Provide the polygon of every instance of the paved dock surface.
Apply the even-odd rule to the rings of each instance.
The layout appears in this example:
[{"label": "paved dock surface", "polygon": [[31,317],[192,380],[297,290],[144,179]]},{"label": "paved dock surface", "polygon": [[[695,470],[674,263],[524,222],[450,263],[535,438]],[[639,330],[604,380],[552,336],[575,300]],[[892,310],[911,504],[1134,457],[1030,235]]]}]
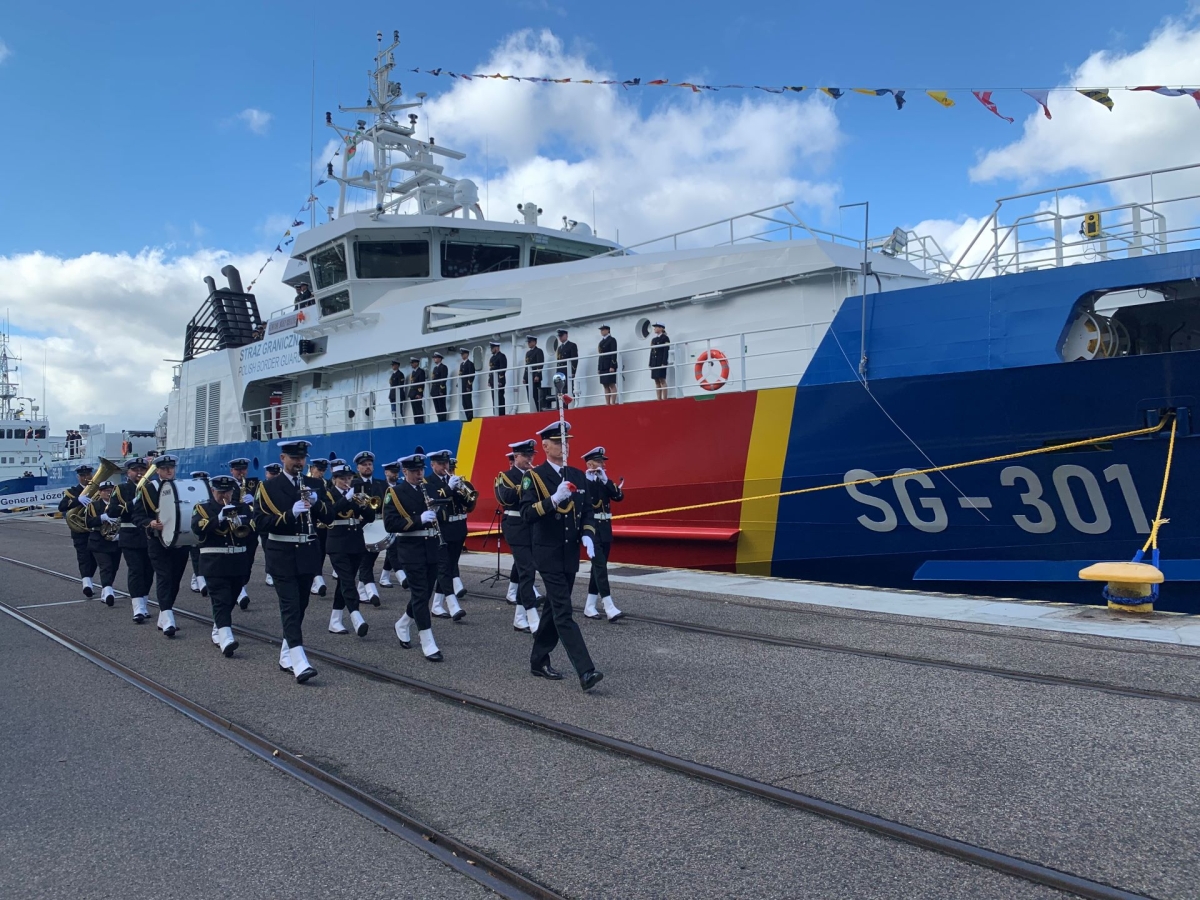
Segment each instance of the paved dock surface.
[{"label": "paved dock surface", "polygon": [[[784,646],[637,621],[581,623],[604,682],[583,695],[560,649],[553,660],[569,677],[555,684],[528,676],[529,636],[514,632],[503,587],[479,586],[487,561],[472,558],[463,623],[434,620],[445,663],[431,664],[399,646],[391,627],[408,597],[399,589],[383,590],[383,608],[364,610],[372,629],[366,638],[328,634],[329,599],[312,598],[306,622],[306,645],[1022,858],[1145,896],[1193,899],[1200,891],[1200,855],[1194,851],[1200,816],[1200,705],[1104,691],[1103,685],[1200,696],[1200,651],[1187,646],[833,608],[623,581],[615,599],[629,614],[813,642],[826,649]],[[273,741],[567,897],[992,898],[1068,896],[1042,886],[602,750],[412,690],[327,666],[305,687],[277,670],[277,648],[247,639],[231,660],[213,648],[206,625],[182,619],[176,640],[130,620],[129,601],[80,603],[77,584],[0,561],[0,598]],[[10,670],[0,701],[5,727],[0,734],[0,848],[17,863],[0,869],[0,896],[150,896],[471,897],[486,891],[4,615],[0,620],[0,655]],[[75,560],[61,521],[0,525],[0,555],[72,574]],[[249,610],[234,610],[234,624],[279,635],[278,606],[259,565]],[[1082,679],[1096,686],[1046,684],[955,668],[954,663]],[[207,613],[207,601],[186,590],[179,607]],[[943,661],[945,666],[882,658],[881,652]]]}]

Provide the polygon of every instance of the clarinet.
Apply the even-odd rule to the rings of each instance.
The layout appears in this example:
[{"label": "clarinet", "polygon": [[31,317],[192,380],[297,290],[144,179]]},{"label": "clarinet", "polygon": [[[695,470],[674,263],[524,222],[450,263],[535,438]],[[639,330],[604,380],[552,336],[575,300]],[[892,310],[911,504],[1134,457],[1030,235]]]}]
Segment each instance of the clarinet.
[{"label": "clarinet", "polygon": [[433,523],[433,527],[436,533],[440,547],[445,547],[445,541],[440,526],[440,521],[437,515],[437,506],[429,492],[427,483],[423,479],[422,484],[422,493],[426,503],[427,510],[435,512],[435,519]]}]

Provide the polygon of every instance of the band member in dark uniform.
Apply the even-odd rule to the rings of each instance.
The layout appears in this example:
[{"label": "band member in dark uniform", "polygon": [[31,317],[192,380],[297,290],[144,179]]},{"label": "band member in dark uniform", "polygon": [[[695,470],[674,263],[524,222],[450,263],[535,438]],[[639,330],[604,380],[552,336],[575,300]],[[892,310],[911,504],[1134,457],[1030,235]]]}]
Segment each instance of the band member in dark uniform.
[{"label": "band member in dark uniform", "polygon": [[651,371],[651,377],[655,383],[656,399],[663,400],[667,399],[668,394],[667,379],[667,369],[669,362],[669,355],[670,339],[665,330],[665,326],[661,323],[654,323],[653,327],[655,335],[651,340],[651,345],[649,364]]},{"label": "band member in dark uniform", "polygon": [[389,393],[388,398],[390,403],[393,420],[395,425],[401,424],[404,419],[404,411],[403,406],[405,398],[405,377],[401,369],[401,363],[397,360],[393,360],[390,364],[392,369],[389,378]]},{"label": "band member in dark uniform", "polygon": [[117,486],[108,505],[108,515],[119,520],[120,526],[118,543],[126,564],[128,591],[131,597],[133,621],[139,625],[148,620],[148,597],[153,579],[153,571],[147,548],[146,532],[133,522],[133,510],[138,483],[147,470],[145,459],[137,458],[125,463],[126,480]]},{"label": "band member in dark uniform", "polygon": [[437,421],[446,421],[447,417],[448,369],[444,362],[442,353],[435,351],[432,355],[433,364],[430,375],[430,394],[436,414]]},{"label": "band member in dark uniform", "polygon": [[576,377],[578,366],[578,349],[576,344],[569,340],[569,333],[567,329],[561,328],[557,330],[559,344],[556,354],[557,364],[556,371],[564,374],[568,379],[568,391],[572,393],[577,392],[576,383]]},{"label": "band member in dark uniform", "polygon": [[[462,517],[463,543],[465,544],[467,529],[467,515],[475,510],[478,499],[478,492],[474,486],[468,479],[460,478],[458,482],[451,485],[452,489],[459,491],[462,496],[462,504],[466,507],[461,511]],[[461,578],[461,573],[459,561],[461,554],[461,547],[459,555],[454,558],[451,574],[453,590],[457,597],[462,598],[467,592]],[[451,482],[458,476],[456,472],[458,460],[452,456],[449,461],[448,469]]]},{"label": "band member in dark uniform", "polygon": [[434,639],[428,603],[437,578],[439,538],[437,528],[438,515],[426,494],[424,479],[425,456],[419,447],[415,453],[400,459],[405,477],[394,487],[388,489],[383,506],[386,530],[397,535],[398,558],[408,577],[410,588],[410,601],[405,612],[395,625],[396,634],[403,648],[411,648],[411,628],[416,624],[423,654],[428,661],[440,661],[444,658]]},{"label": "band member in dark uniform", "polygon": [[493,391],[493,403],[498,415],[503,417],[506,413],[506,372],[508,364],[507,357],[500,349],[500,343],[494,341],[489,344],[491,352],[488,363],[489,374],[488,379],[488,388]]},{"label": "band member in dark uniform", "polygon": [[255,540],[252,526],[253,514],[251,506],[243,499],[236,498],[237,482],[232,476],[216,476],[209,481],[212,498],[194,506],[190,528],[199,538],[200,565],[207,584],[212,607],[213,623],[212,640],[225,657],[231,657],[239,645],[233,634],[231,614],[239,591],[244,583],[245,567],[243,557],[249,552],[248,545]]},{"label": "band member in dark uniform", "polygon": [[349,633],[343,621],[344,610],[349,609],[351,622],[356,634],[361,637],[367,635],[368,625],[360,611],[358,593],[355,588],[356,575],[366,552],[362,527],[374,521],[377,515],[369,504],[361,501],[375,495],[357,492],[352,485],[354,470],[343,463],[332,467],[332,483],[327,488],[327,504],[332,512],[327,547],[331,563],[338,577],[328,631],[335,634]]},{"label": "band member in dark uniform", "polygon": [[427,456],[433,472],[426,479],[426,491],[437,500],[438,524],[442,539],[439,546],[437,583],[433,598],[431,615],[441,618],[451,617],[456,623],[467,615],[459,604],[454,582],[454,574],[467,534],[466,520],[469,509],[474,507],[474,499],[464,495],[462,479],[449,473],[450,450],[441,450]]},{"label": "band member in dark uniform", "polygon": [[590,559],[595,557],[593,509],[587,501],[586,477],[577,469],[563,465],[564,447],[569,441],[570,424],[556,421],[539,432],[546,461],[525,474],[521,483],[521,517],[531,528],[534,561],[547,589],[539,626],[535,634],[530,660],[531,674],[556,681],[563,676],[550,665],[550,653],[561,641],[585,691],[591,690],[604,676],[595,669],[579,628],[572,615],[571,593],[579,566],[579,548],[581,543]]},{"label": "band member in dark uniform", "polygon": [[[89,548],[90,533],[86,530],[76,532],[72,526],[71,537],[76,556],[84,596],[90,598],[94,596],[93,576],[96,574],[97,564]],[[91,498],[81,495],[93,475],[94,469],[90,465],[82,464],[74,468],[79,483],[66,489],[57,510],[65,516],[71,509],[86,506],[92,502]]]},{"label": "band member in dark uniform", "polygon": [[607,564],[613,540],[611,502],[621,502],[624,498],[620,483],[615,484],[609,479],[604,464],[608,461],[604,447],[600,446],[584,454],[589,502],[592,506],[595,523],[595,555],[592,561],[591,572],[584,614],[587,618],[598,619],[597,600],[601,602],[609,622],[614,622],[623,617],[623,613],[616,607],[612,599],[608,576]]},{"label": "band member in dark uniform", "polygon": [[85,518],[89,532],[89,548],[97,564],[101,580],[101,601],[111,608],[115,601],[113,586],[120,564],[119,530],[120,522],[119,516],[109,514],[108,509],[115,491],[115,483],[105,480],[98,487],[96,496],[88,507]]},{"label": "band member in dark uniform", "polygon": [[414,424],[424,424],[425,418],[423,400],[425,393],[426,372],[420,365],[420,360],[416,357],[410,357],[411,370],[408,377],[409,387],[407,392],[413,414]]},{"label": "band member in dark uniform", "polygon": [[[260,482],[259,478],[247,476],[250,461],[246,458],[231,459],[228,464],[230,476],[235,480],[232,501],[235,505],[244,502],[252,507]],[[247,552],[239,557],[245,569],[245,576],[237,597],[237,604],[241,610],[247,609],[249,604],[248,587],[260,539],[256,532],[247,546]]]},{"label": "band member in dark uniform", "polygon": [[461,406],[466,421],[473,421],[473,393],[476,370],[474,363],[470,360],[470,349],[464,347],[457,349],[461,356],[461,360],[459,368]]},{"label": "band member in dark uniform", "polygon": [[333,516],[325,501],[326,494],[313,491],[304,481],[305,462],[310,444],[306,441],[279,441],[283,472],[261,484],[255,506],[255,531],[265,536],[264,551],[278,597],[284,638],[279,663],[282,670],[290,670],[298,683],[303,683],[318,674],[309,663],[303,647],[302,625],[312,583],[319,561],[319,549],[315,526],[318,521],[329,522]]},{"label": "band member in dark uniform", "polygon": [[[384,554],[384,563],[380,578],[378,583],[380,587],[391,588],[397,581],[402,589],[408,588],[407,578],[398,561],[396,544],[394,540],[388,547]],[[393,487],[398,483],[401,469],[399,462],[391,462],[383,466],[386,487]],[[393,577],[397,578],[395,583]]]},{"label": "band member in dark uniform", "polygon": [[[305,481],[313,490],[322,493],[329,487],[325,476],[330,464],[329,460],[321,457],[309,459],[309,466]],[[326,556],[326,547],[328,532],[328,527],[323,523],[317,523],[317,532],[321,555],[321,559],[317,574],[314,579],[311,589],[312,595],[325,596],[327,592],[327,586],[323,576],[323,572]]]},{"label": "band member in dark uniform", "polygon": [[618,360],[617,351],[618,347],[616,339],[611,336],[610,326],[604,325],[600,327],[601,338],[598,345],[598,369],[599,379],[604,391],[606,405],[617,405],[617,378]]},{"label": "band member in dark uniform", "polygon": [[544,402],[543,385],[544,352],[537,344],[537,338],[532,335],[526,335],[527,349],[525,356],[525,369],[523,375],[523,382],[528,388],[530,411],[542,410]]},{"label": "band member in dark uniform", "polygon": [[515,604],[513,627],[516,631],[536,632],[540,624],[534,581],[536,576],[530,527],[523,519],[520,507],[520,486],[532,466],[537,442],[530,440],[510,444],[512,467],[506,472],[498,473],[494,487],[497,500],[503,511],[501,526],[503,536],[513,556],[513,568],[510,574],[509,601]]},{"label": "band member in dark uniform", "polygon": [[155,476],[141,485],[134,503],[133,520],[147,534],[147,548],[154,571],[159,612],[157,627],[169,638],[174,637],[177,627],[173,613],[173,607],[178,595],[182,577],[189,560],[188,547],[165,547],[162,541],[163,524],[159,516],[160,493],[162,484],[175,478],[177,456],[163,455],[152,460],[156,469]]},{"label": "band member in dark uniform", "polygon": [[[382,499],[386,493],[387,483],[373,477],[375,455],[370,451],[361,451],[352,459],[358,471],[351,484],[355,491]],[[377,607],[382,603],[375,581],[374,568],[380,554],[376,552],[364,552],[357,573],[360,602],[370,604]]]},{"label": "band member in dark uniform", "polygon": [[[189,548],[189,555],[192,571],[190,586],[191,591],[200,593],[207,597],[208,593],[204,577],[201,573],[199,546],[195,545]],[[189,478],[202,480],[207,484],[210,477],[208,471],[194,471],[189,474]],[[211,487],[209,491],[211,496]]]}]

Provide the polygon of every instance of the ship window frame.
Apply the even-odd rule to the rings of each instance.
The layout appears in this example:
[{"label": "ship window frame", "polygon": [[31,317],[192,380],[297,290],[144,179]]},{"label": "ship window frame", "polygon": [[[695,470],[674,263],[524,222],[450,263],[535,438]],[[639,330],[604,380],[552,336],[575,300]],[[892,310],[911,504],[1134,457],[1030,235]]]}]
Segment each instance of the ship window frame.
[{"label": "ship window frame", "polygon": [[[594,246],[577,242],[570,242],[552,239],[546,243],[535,242],[530,245],[528,257],[528,267],[552,265],[586,260],[609,252],[606,248]],[[534,256],[539,253],[556,254],[567,258],[537,262]]]},{"label": "ship window frame", "polygon": [[[440,238],[438,253],[439,271],[443,279],[452,279],[522,268],[524,260],[523,243],[519,237],[498,236],[494,239],[473,235],[456,235]],[[513,264],[498,268],[494,267],[502,260],[493,263],[488,268],[456,274],[448,274],[447,269],[447,249],[452,245],[458,247],[471,247],[479,249],[499,250],[504,249],[512,251],[508,258]]]},{"label": "ship window frame", "polygon": [[322,319],[343,315],[351,311],[350,291],[345,289],[335,293],[324,296],[318,298],[318,305]]},{"label": "ship window frame", "polygon": [[[338,240],[310,252],[306,259],[316,292],[320,291],[349,280],[348,260],[344,241]],[[338,273],[337,269],[333,269],[334,279],[327,281],[323,280],[327,270],[324,259],[333,255],[340,261],[340,277],[336,277]]]},{"label": "ship window frame", "polygon": [[[365,240],[357,238],[354,241],[354,260],[355,274],[357,278],[367,280],[390,279],[429,279],[432,274],[431,240],[427,237],[406,239],[381,239]],[[412,245],[418,244],[422,246],[424,261],[424,273],[388,274],[365,274],[361,249],[369,245],[375,246],[398,245]],[[384,260],[399,259],[418,259],[423,254],[416,253],[403,257],[383,257]]]}]

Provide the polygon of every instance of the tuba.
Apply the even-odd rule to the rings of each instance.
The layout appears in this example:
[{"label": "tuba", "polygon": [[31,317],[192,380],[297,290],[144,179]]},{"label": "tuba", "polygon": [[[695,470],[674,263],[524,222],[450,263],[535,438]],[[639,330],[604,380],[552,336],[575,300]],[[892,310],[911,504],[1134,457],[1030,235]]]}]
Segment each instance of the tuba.
[{"label": "tuba", "polygon": [[[100,457],[98,467],[91,479],[81,492],[79,496],[93,497],[101,483],[110,479],[119,469],[118,465],[107,459]],[[68,510],[65,517],[70,530],[75,533],[88,533],[86,522],[86,506],[80,506]]]}]

